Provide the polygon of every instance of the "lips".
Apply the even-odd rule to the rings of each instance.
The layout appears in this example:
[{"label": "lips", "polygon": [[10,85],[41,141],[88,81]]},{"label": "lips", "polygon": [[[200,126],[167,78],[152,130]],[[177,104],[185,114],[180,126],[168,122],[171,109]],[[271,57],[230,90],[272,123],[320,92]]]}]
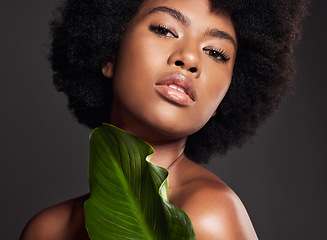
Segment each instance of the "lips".
[{"label": "lips", "polygon": [[165,76],[160,79],[159,80],[157,84],[156,82],[156,89],[161,96],[168,100],[177,104],[185,106],[190,105],[194,103],[196,99],[196,89],[192,80],[192,79],[182,74],[178,73],[174,73]]}]

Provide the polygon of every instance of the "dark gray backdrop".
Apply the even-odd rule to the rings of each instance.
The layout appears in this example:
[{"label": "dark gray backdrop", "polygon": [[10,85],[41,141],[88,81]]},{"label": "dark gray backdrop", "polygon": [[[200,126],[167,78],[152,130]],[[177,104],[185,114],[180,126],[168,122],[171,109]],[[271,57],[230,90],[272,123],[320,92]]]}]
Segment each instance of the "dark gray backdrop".
[{"label": "dark gray backdrop", "polygon": [[[47,24],[55,4],[55,0],[39,0],[25,1],[14,0],[0,2],[0,85],[1,143],[0,154],[1,159],[0,182],[1,195],[0,206],[0,239],[17,239],[28,219],[40,210],[48,206],[83,194],[88,191],[87,174],[88,143],[89,130],[76,123],[66,109],[66,99],[60,94],[56,93],[51,83],[51,72],[46,59],[48,30]],[[240,149],[234,150],[224,157],[215,157],[207,167],[228,183],[238,194],[246,206],[260,238],[265,240],[304,239],[327,239],[326,221],[327,211],[326,143],[325,137],[327,133],[326,94],[327,89],[326,70],[327,41],[326,32],[326,16],[327,2],[317,0],[312,3],[310,16],[305,22],[303,41],[297,46],[298,65],[297,82],[295,86],[295,92],[265,126],[259,129],[257,137]]]}]

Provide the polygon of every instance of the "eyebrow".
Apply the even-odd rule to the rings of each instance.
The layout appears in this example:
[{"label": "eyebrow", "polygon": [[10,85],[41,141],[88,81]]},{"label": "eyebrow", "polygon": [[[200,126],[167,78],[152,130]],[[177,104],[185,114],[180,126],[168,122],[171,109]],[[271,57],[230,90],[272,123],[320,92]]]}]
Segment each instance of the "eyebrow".
[{"label": "eyebrow", "polygon": [[152,14],[153,13],[162,12],[167,13],[180,22],[184,25],[187,26],[190,24],[190,19],[177,10],[167,7],[163,6],[159,6],[149,11],[146,15]]},{"label": "eyebrow", "polygon": [[234,38],[229,34],[227,32],[216,29],[210,29],[205,32],[205,36],[211,36],[217,38],[229,40],[234,46],[235,49],[237,49],[237,44]]},{"label": "eyebrow", "polygon": [[[180,11],[167,7],[163,6],[159,6],[159,7],[154,8],[147,13],[146,15],[153,14],[153,13],[162,12],[167,13],[174,18],[183,24],[183,25],[188,26],[190,23],[191,22],[189,18],[181,13]],[[229,34],[227,32],[216,29],[210,29],[206,31],[204,35],[207,36],[211,36],[216,38],[229,40],[233,45],[236,50],[237,48],[237,44],[234,38]]]}]

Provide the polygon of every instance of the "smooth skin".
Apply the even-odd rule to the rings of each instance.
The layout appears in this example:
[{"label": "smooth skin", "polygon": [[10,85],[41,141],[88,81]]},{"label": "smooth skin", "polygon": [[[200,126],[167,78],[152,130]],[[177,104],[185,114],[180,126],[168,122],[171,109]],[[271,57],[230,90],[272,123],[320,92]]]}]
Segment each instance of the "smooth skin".
[{"label": "smooth skin", "polygon": [[[114,97],[111,116],[111,123],[147,141],[153,146],[155,153],[151,158],[152,162],[169,170],[169,188],[170,202],[185,211],[193,223],[197,240],[219,239],[228,240],[253,240],[258,239],[245,208],[235,193],[215,175],[191,161],[184,154],[185,144],[188,136],[197,131],[211,118],[227,91],[231,81],[237,48],[236,34],[230,17],[224,12],[211,12],[207,0],[158,0],[156,1],[145,1],[140,10],[130,23],[123,38],[118,55],[113,63],[109,62],[103,66],[102,71],[105,76],[113,79]],[[88,239],[84,224],[83,202],[89,197],[86,195],[49,208],[36,215],[27,225],[22,235],[22,240],[53,240]],[[178,73],[190,79],[195,88],[196,96],[187,106],[171,100],[169,94],[181,94],[172,88],[167,97],[158,92],[157,83],[165,76]]]}]

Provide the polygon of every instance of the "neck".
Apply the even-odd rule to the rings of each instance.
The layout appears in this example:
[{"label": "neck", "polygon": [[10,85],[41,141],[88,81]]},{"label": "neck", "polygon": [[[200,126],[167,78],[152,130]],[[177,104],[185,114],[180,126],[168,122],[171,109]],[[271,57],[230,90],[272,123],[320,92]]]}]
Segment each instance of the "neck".
[{"label": "neck", "polygon": [[116,104],[113,104],[111,116],[111,123],[120,128],[142,139],[150,144],[154,149],[154,153],[151,157],[151,162],[161,167],[166,168],[169,172],[169,180],[171,184],[173,179],[174,174],[178,167],[185,157],[184,152],[187,137],[173,137],[163,133],[155,127],[151,127],[151,125],[147,124],[142,121],[138,121],[136,117],[131,116],[127,111],[117,110]]},{"label": "neck", "polygon": [[151,157],[151,162],[161,167],[163,167],[167,169],[169,173],[168,177],[169,187],[179,185],[179,181],[178,178],[179,174],[175,174],[179,169],[181,164],[186,158],[185,154],[184,153],[186,138],[184,139],[176,140],[167,142],[153,143],[149,142],[149,144],[153,147],[155,152],[154,153]]},{"label": "neck", "polygon": [[180,161],[185,157],[184,153],[186,138],[185,139],[181,139],[168,141],[160,142],[149,142],[150,145],[154,148],[155,152],[151,158],[151,162],[155,163],[157,165],[165,168],[170,171],[174,169],[173,167]]},{"label": "neck", "polygon": [[117,126],[149,143],[154,149],[154,153],[151,157],[151,162],[161,167],[166,168],[169,172],[168,178],[170,185],[175,184],[175,173],[178,169],[181,163],[187,157],[184,155],[184,151],[187,138],[173,139],[170,140],[166,139],[158,138],[161,140],[151,137],[149,138],[144,136],[149,136],[148,133],[144,135],[144,131],[141,135],[139,131],[134,131],[130,128],[125,128],[119,124],[115,125]]}]

